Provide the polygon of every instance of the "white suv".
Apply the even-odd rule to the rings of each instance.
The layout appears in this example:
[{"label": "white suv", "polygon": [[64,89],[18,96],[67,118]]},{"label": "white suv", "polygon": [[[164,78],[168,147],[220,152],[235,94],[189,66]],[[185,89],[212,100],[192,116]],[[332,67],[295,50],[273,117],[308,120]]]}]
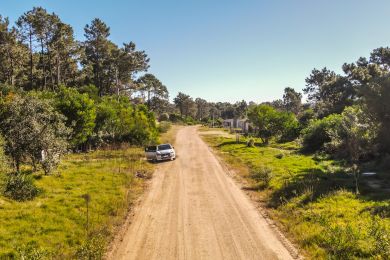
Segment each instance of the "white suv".
[{"label": "white suv", "polygon": [[159,161],[168,160],[175,160],[176,158],[176,154],[174,148],[171,144],[160,144],[162,145],[154,146],[150,146],[145,148],[145,153],[147,160]]}]

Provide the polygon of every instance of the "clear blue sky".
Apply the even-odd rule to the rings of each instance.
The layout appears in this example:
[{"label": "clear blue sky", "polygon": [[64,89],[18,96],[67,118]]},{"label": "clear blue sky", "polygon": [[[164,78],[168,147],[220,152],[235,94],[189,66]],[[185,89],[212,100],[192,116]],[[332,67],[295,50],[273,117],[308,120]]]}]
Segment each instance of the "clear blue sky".
[{"label": "clear blue sky", "polygon": [[0,14],[7,16],[13,21],[24,12],[35,6],[41,6],[59,15],[63,21],[72,25],[78,39],[83,39],[83,27],[95,17],[103,19],[111,28],[111,39],[119,45],[123,42],[134,41],[140,49],[145,49],[151,59],[151,71],[170,89],[171,98],[181,91],[196,97],[202,97],[212,101],[235,101],[243,99],[257,102],[281,98],[284,87],[291,86],[300,91],[304,86],[304,79],[314,67],[326,67],[341,72],[340,66],[345,62],[352,62],[361,56],[368,56],[371,50],[377,47],[390,45],[390,0],[324,0],[320,1],[306,0],[233,1],[201,0],[163,0],[140,0],[136,1],[124,0],[41,0],[0,0]]}]

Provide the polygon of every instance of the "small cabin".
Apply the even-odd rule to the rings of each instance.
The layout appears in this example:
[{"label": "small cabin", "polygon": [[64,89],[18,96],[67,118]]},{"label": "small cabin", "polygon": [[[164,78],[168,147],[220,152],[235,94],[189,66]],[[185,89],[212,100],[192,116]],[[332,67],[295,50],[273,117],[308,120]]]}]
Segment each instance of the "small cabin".
[{"label": "small cabin", "polygon": [[234,129],[238,129],[238,128],[242,130],[243,132],[247,133],[249,129],[249,123],[247,119],[225,119],[223,122],[223,127],[225,128]]}]

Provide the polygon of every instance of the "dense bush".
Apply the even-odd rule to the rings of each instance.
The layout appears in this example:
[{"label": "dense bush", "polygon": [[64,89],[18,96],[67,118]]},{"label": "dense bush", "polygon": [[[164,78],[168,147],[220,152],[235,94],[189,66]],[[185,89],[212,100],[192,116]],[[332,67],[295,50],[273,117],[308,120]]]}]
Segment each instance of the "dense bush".
[{"label": "dense bush", "polygon": [[35,169],[38,164],[44,166],[45,173],[49,173],[52,168],[57,164],[57,158],[62,154],[66,152],[67,146],[67,141],[70,131],[64,124],[65,117],[57,112],[49,100],[40,98],[32,94],[22,95],[10,93],[2,99],[0,118],[0,130],[5,139],[5,144],[6,152],[11,158],[16,171],[19,171],[19,167],[21,163],[30,163]]},{"label": "dense bush", "polygon": [[280,138],[281,141],[286,141],[295,139],[298,135],[299,131],[299,125],[297,120],[294,114],[290,112],[279,111],[271,106],[262,104],[251,108],[248,113],[248,116],[251,121],[258,130],[257,135],[262,139],[263,143],[268,144],[269,140],[274,137]]},{"label": "dense bush", "polygon": [[169,114],[167,113],[162,113],[159,117],[159,121],[167,121],[171,118],[169,118]]},{"label": "dense bush", "polygon": [[124,97],[104,96],[97,105],[96,114],[96,122],[94,132],[94,139],[95,143],[103,142],[107,143],[118,142],[129,142],[133,144],[146,144],[156,141],[158,133],[155,116],[145,105],[133,105],[128,98]]},{"label": "dense bush", "polygon": [[309,126],[302,131],[302,140],[303,150],[310,152],[316,151],[322,149],[326,143],[328,143],[331,141],[330,130],[335,129],[339,129],[342,121],[342,116],[337,114],[333,114],[321,119],[314,120],[310,122]]},{"label": "dense bush", "polygon": [[[390,114],[390,106],[387,105],[390,99],[390,75],[387,70],[387,75],[383,77],[375,78],[367,84],[364,84],[361,89],[362,95],[362,99],[363,109],[365,113],[366,118],[369,118],[378,128],[378,134],[375,140],[379,147],[382,153],[390,153],[390,122],[389,118]],[[388,68],[388,65],[385,66]],[[388,56],[388,52],[386,52]]]},{"label": "dense bush", "polygon": [[123,136],[123,141],[129,142],[133,144],[142,145],[155,142],[158,137],[158,133],[155,116],[153,112],[149,111],[147,107],[143,105],[138,105],[135,109],[132,114],[132,124],[130,130],[127,135]]},{"label": "dense bush", "polygon": [[182,118],[179,114],[174,113],[170,113],[172,114],[169,114],[169,120],[174,123],[178,123],[182,122],[183,119]]},{"label": "dense bush", "polygon": [[78,146],[85,144],[86,141],[92,136],[95,125],[96,112],[96,108],[93,100],[89,98],[88,94],[83,94],[79,93],[76,89],[62,87],[56,97],[56,107],[60,113],[62,113],[66,118],[66,126],[72,129],[71,139],[71,143],[75,149],[80,147]]},{"label": "dense bush", "polygon": [[166,133],[171,127],[171,123],[166,121],[161,121],[158,126],[158,129],[160,133]]},{"label": "dense bush", "polygon": [[360,107],[354,106],[356,107],[347,107],[341,115],[341,123],[335,127],[328,130],[331,141],[324,146],[327,152],[337,155],[339,157],[344,158],[351,162],[355,163],[362,159],[369,157],[369,155],[374,153],[374,149],[373,142],[376,138],[377,128],[364,114]]},{"label": "dense bush", "polygon": [[40,190],[34,185],[32,177],[28,175],[21,173],[11,173],[6,176],[3,186],[4,184],[3,192],[5,196],[14,200],[21,201],[31,200],[32,199],[39,194]]},{"label": "dense bush", "polygon": [[346,159],[349,161],[357,161],[360,159],[365,158],[374,153],[373,141],[376,136],[376,126],[371,123],[364,115],[362,111],[359,107],[347,107],[342,114],[333,114],[326,117],[325,118],[312,121],[307,128],[302,131],[302,135],[303,149],[310,152],[322,150],[337,157]]},{"label": "dense bush", "polygon": [[300,114],[299,119],[300,128],[302,129],[306,128],[309,124],[311,120],[315,118],[315,114],[314,110],[309,108],[305,110]]}]

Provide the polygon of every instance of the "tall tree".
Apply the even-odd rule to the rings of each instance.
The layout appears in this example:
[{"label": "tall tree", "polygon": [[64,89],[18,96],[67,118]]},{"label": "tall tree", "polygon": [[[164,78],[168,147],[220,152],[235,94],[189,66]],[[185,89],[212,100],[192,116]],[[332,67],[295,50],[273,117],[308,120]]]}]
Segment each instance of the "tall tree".
[{"label": "tall tree", "polygon": [[188,95],[181,92],[179,92],[177,96],[174,98],[174,102],[177,108],[179,109],[181,116],[193,116],[195,107],[195,103],[192,98]]},{"label": "tall tree", "polygon": [[58,88],[60,85],[73,86],[77,83],[78,78],[79,74],[78,63],[81,57],[81,49],[79,45],[74,38],[74,33],[72,28],[70,25],[59,22],[56,25],[56,29],[54,32],[52,40],[50,43],[50,47],[52,51],[52,55],[51,59],[53,64],[51,65],[53,72],[55,76],[52,80],[54,85]]},{"label": "tall tree", "polygon": [[13,86],[18,85],[22,85],[25,83],[23,81],[24,65],[26,61],[27,50],[25,46],[18,41],[17,36],[17,32],[14,27],[10,28],[8,18],[3,18],[0,14],[0,82],[8,84]]},{"label": "tall tree", "polygon": [[153,98],[164,99],[164,100],[168,99],[168,91],[166,86],[162,84],[162,82],[156,78],[153,74],[147,73],[138,79],[138,83],[140,86],[140,90],[146,94],[147,101],[146,102],[150,108],[151,102]]},{"label": "tall tree", "polygon": [[306,87],[304,91],[308,96],[309,101],[313,103],[315,110],[319,117],[323,117],[333,113],[341,113],[345,107],[353,104],[356,96],[356,90],[350,80],[346,77],[338,75],[334,72],[327,69],[326,67],[321,70],[314,69],[311,74],[306,80]]},{"label": "tall tree", "polygon": [[84,69],[86,76],[86,84],[92,83],[98,87],[99,91],[99,95],[114,93],[118,94],[122,91],[134,90],[135,86],[134,77],[136,73],[147,70],[149,66],[148,64],[149,60],[144,51],[137,51],[134,42],[124,43],[122,48],[120,48],[108,39],[110,33],[110,29],[101,19],[95,18],[90,25],[85,25],[85,34],[86,40],[84,43],[85,53],[85,57],[83,61]]},{"label": "tall tree", "polygon": [[289,87],[286,87],[284,90],[283,100],[283,104],[286,111],[291,112],[297,115],[298,115],[302,108],[302,101],[301,103],[302,98],[302,94],[298,92],[296,92],[293,88]]},{"label": "tall tree", "polygon": [[[29,69],[30,73],[30,89],[37,88],[55,90],[59,85],[71,82],[68,78],[74,82],[78,69],[77,64],[78,63],[79,49],[73,35],[73,29],[68,25],[63,23],[55,13],[50,14],[44,9],[40,7],[36,7],[21,16],[17,21],[18,31],[21,41],[25,43],[29,47],[30,55]],[[64,77],[60,77],[63,73]]]},{"label": "tall tree", "polygon": [[239,101],[234,104],[235,115],[233,116],[236,118],[241,118],[246,116],[246,114],[248,106],[245,100],[241,100],[243,101]]},{"label": "tall tree", "polygon": [[201,120],[209,116],[209,105],[207,101],[201,98],[197,98],[195,99],[196,109],[196,118],[197,120]]},{"label": "tall tree", "polygon": [[34,76],[35,69],[34,52],[34,46],[33,46],[35,39],[35,37],[33,25],[33,20],[31,15],[31,11],[25,13],[20,17],[19,18],[16,23],[18,28],[19,35],[21,42],[25,43],[28,47],[29,51],[29,80],[28,89],[34,89],[36,86]]},{"label": "tall tree", "polygon": [[84,29],[85,33],[86,40],[84,44],[85,50],[85,59],[83,62],[84,65],[91,68],[92,75],[88,76],[92,82],[90,82],[97,86],[99,90],[99,94],[102,95],[110,91],[105,83],[107,82],[106,78],[109,76],[110,68],[109,69],[110,64],[111,50],[114,44],[110,42],[108,38],[110,34],[110,29],[101,19],[95,18],[89,25],[87,24]]},{"label": "tall tree", "polygon": [[380,146],[382,151],[389,153],[390,151],[390,135],[389,131],[390,127],[390,107],[387,105],[390,99],[390,76],[386,76],[378,78],[371,81],[362,87],[362,97],[364,106],[364,110],[366,114],[374,122],[378,125],[379,129],[378,138],[378,142]]}]

